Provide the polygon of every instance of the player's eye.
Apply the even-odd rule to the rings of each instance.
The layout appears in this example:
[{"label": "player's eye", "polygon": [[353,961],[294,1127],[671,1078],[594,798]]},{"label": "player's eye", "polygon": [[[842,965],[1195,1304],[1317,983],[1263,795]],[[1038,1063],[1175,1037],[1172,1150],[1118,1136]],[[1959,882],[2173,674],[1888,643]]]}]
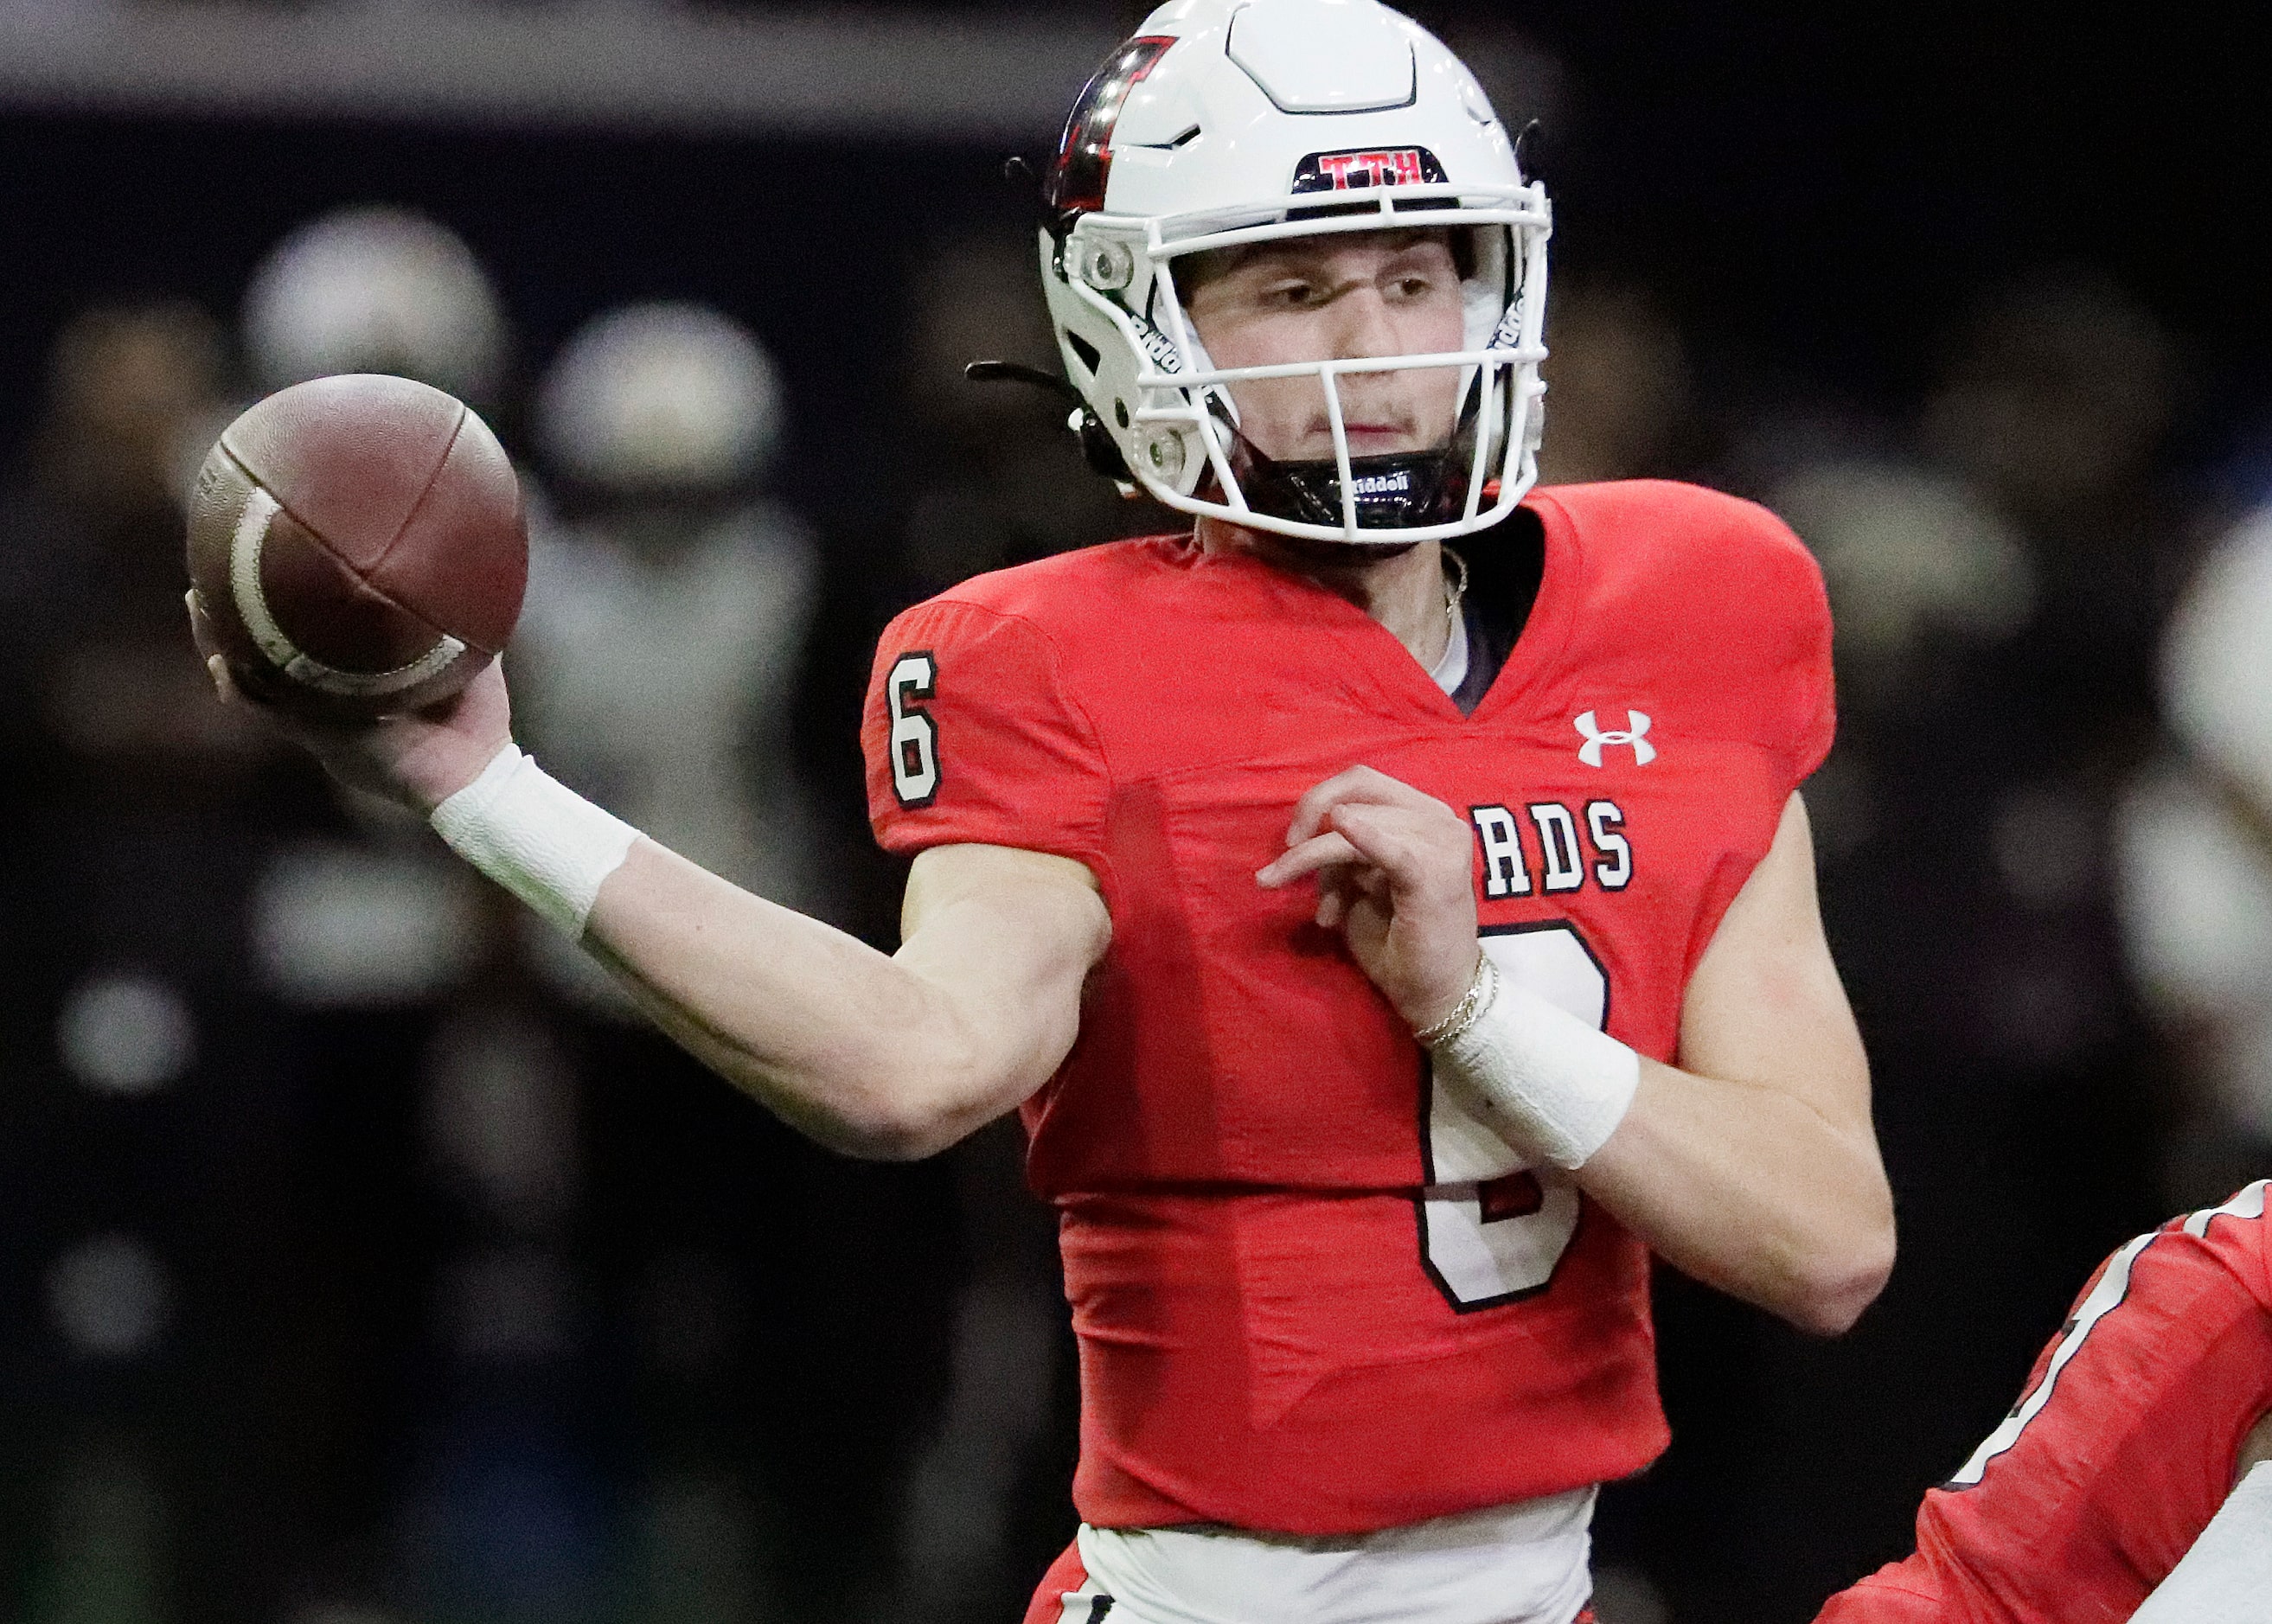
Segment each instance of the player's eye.
[{"label": "player's eye", "polygon": [[1264,292],[1264,302],[1273,306],[1300,308],[1312,302],[1315,293],[1314,285],[1304,280],[1290,279],[1268,286]]}]

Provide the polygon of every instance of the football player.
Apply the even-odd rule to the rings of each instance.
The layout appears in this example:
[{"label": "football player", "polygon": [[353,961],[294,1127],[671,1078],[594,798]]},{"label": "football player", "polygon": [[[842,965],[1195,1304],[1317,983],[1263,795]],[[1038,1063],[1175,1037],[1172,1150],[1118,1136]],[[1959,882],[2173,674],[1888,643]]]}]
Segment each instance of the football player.
[{"label": "football player", "polygon": [[[2265,1211],[2269,1181],[2257,1181],[2222,1206],[2196,1212],[2129,1241],[2103,1264],[2077,1300],[2070,1319],[2040,1356],[2019,1404],[1946,1485],[1927,1493],[1917,1519],[1917,1551],[1830,1599],[1817,1624],[2111,1624],[2131,1618],[2184,1561],[2194,1583],[2169,1618],[2265,1617],[2272,1598],[2261,1587],[2272,1536],[2261,1500],[2245,1516],[2217,1517],[2229,1492],[2272,1455],[2272,1223]],[[2238,1615],[2218,1611],[2223,1595],[2245,1577],[2253,1603]]]},{"label": "football player", "polygon": [[335,770],[426,808],[452,847],[581,940],[686,1047],[815,1139],[859,1156],[925,1157],[1012,1108],[1030,1131],[1029,1182],[1057,1206],[1084,1385],[1078,1538],[1041,1585],[1033,1620],[1567,1623],[1584,1609],[1594,1486],[1641,1469],[1665,1447],[1648,1310],[1649,1253],[1817,1332],[1848,1326],[1883,1285],[1894,1242],[1861,1047],[1820,926],[1801,783],[1831,742],[1830,631],[1818,571],[1795,537],[1757,507],[1667,483],[1530,491],[1538,427],[1548,205],[1473,77],[1437,40],[1375,0],[1183,0],[1155,13],[1083,92],[1048,181],[1042,275],[1092,460],[1196,521],[1186,533],[1097,548],[976,578],[899,617],[878,647],[865,725],[874,823],[888,848],[916,855],[892,957],[701,872],[549,779],[511,744],[503,678],[488,671],[451,710],[317,741]]}]

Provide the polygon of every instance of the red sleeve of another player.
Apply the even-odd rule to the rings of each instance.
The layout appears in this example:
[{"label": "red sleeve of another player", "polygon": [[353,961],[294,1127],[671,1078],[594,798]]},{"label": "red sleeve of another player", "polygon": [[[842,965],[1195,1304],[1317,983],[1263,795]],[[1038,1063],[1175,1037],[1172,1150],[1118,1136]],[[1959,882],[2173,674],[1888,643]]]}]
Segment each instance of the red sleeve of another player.
[{"label": "red sleeve of another player", "polygon": [[879,643],[862,725],[871,815],[878,840],[890,851],[908,853],[948,844],[998,844],[1099,862],[1107,779],[1095,731],[1065,691],[1057,649],[1031,622],[982,606],[937,599],[908,611],[890,624]]},{"label": "red sleeve of another player", "polygon": [[[2127,1619],[2190,1546],[2228,1494],[2241,1440],[2272,1404],[2272,1279],[2268,1279],[2265,1184],[2258,1183],[2223,1207],[2192,1216],[2125,1246],[2093,1277],[2066,1325],[2039,1358],[2021,1402],[1944,1487],[1930,1492],[1917,1518],[1917,1553],[1832,1600],[1820,1624],[1914,1619],[2111,1624]],[[1939,1611],[1915,1611],[1929,1597]]]}]

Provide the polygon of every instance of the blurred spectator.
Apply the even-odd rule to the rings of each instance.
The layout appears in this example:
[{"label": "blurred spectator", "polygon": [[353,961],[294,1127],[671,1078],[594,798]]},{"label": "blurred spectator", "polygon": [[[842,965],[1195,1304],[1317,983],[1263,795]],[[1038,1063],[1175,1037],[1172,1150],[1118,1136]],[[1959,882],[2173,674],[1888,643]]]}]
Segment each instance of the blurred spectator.
[{"label": "blurred spectator", "polygon": [[284,1374],[311,1327],[294,1285],[305,1269],[290,1082],[269,1002],[241,974],[246,897],[263,853],[282,831],[321,812],[308,772],[214,699],[183,623],[182,492],[224,413],[223,346],[217,324],[194,308],[163,304],[91,309],[57,335],[26,479],[0,496],[0,607],[11,630],[0,658],[0,727],[11,824],[33,860],[0,866],[0,916],[6,919],[4,1035],[9,1084],[0,1113],[0,1295],[11,1324],[0,1408],[11,1461],[0,1529],[12,1566],[33,1574],[37,1618],[115,1617],[156,1620],[178,1608],[254,1613],[320,1516],[321,1456],[300,1449],[320,1382],[294,1386]]},{"label": "blurred spectator", "polygon": [[2122,801],[2120,823],[2124,920],[2134,964],[2174,1047],[2174,1138],[2164,1173],[2165,1193],[2186,1200],[2202,1189],[2256,1178],[2272,1158],[2272,510],[2261,509],[2247,516],[2212,549],[2186,591],[2164,635],[2160,668],[2170,749],[2135,778]]},{"label": "blurred spectator", "polygon": [[[907,1236],[924,1218],[892,1209],[916,1195],[937,1201],[935,1174],[856,1169],[800,1142],[646,1026],[588,959],[549,935],[529,934],[539,968],[590,1019],[564,1027],[596,1129],[588,1137],[597,1206],[609,1215],[596,1263],[632,1319],[638,1452],[628,1583],[660,1617],[726,1620],[789,1611],[838,1612],[888,1548],[908,1431],[931,1396],[901,1372],[939,1339],[928,1323],[946,1285]],[[819,585],[820,559],[804,525],[763,491],[788,414],[771,359],[746,328],[710,308],[680,302],[623,307],[592,319],[559,353],[539,391],[534,420],[558,516],[539,522],[528,603],[510,662],[520,732],[547,765],[673,849],[766,898],[841,920],[847,839],[869,846],[864,828],[824,835],[790,738]],[[779,1315],[805,1328],[788,1346],[756,1331]],[[814,1355],[835,1336],[860,1345],[854,1357]]]},{"label": "blurred spectator", "polygon": [[8,499],[9,581],[4,589],[21,607],[9,654],[22,678],[5,697],[33,756],[10,751],[12,771],[30,778],[41,740],[105,771],[233,771],[262,746],[258,732],[206,701],[210,686],[183,636],[182,500],[204,451],[224,421],[221,332],[207,315],[186,305],[92,310],[63,330],[50,355],[46,404],[31,444],[27,484]]},{"label": "blurred spectator", "polygon": [[[439,848],[413,814],[328,784],[333,814],[273,848],[251,892],[250,971],[284,1007],[295,1074],[310,1091],[306,1151],[327,1175],[312,1226],[328,1297],[326,1355],[355,1398],[334,1400],[334,1499],[327,1528],[302,1559],[303,1585],[340,1603],[398,1594],[437,1616],[578,1619],[591,1611],[610,1543],[588,1424],[605,1404],[588,1390],[587,1287],[572,1249],[578,1192],[575,1082],[520,983],[512,952],[517,910]],[[395,208],[336,210],[295,228],[264,259],[243,302],[245,348],[265,387],[349,369],[411,376],[495,409],[509,341],[486,272],[456,235],[428,218]]]},{"label": "blurred spectator", "polygon": [[2042,598],[2018,640],[2023,670],[2012,673],[2059,741],[2089,760],[2103,811],[2109,769],[2143,749],[2155,704],[2151,665],[2173,546],[2156,462],[2184,388],[2176,344],[2152,315],[2103,272],[2064,267],[2023,278],[1988,298],[1960,333],[1922,420],[1921,443],[1939,463],[1967,479],[1988,504],[2027,539]]},{"label": "blurred spectator", "polygon": [[[587,322],[555,360],[536,398],[535,432],[564,518],[540,505],[529,596],[511,660],[519,731],[549,767],[671,848],[759,894],[828,915],[831,866],[817,846],[804,785],[788,749],[789,715],[816,587],[817,560],[802,525],[759,493],[784,423],[774,365],[751,333],[724,315],[697,304],[656,303],[620,308]],[[699,1620],[752,1617],[775,1605],[763,1546],[770,1509],[751,1483],[746,1441],[684,1434],[665,1419],[643,1437],[631,1584],[661,1616]],[[613,1136],[595,1146],[602,1180],[639,1193],[613,1213],[624,1240],[640,1252],[629,1284],[646,1387],[663,1390],[748,1379],[746,1260],[721,1254],[724,1236],[706,1222],[661,1234],[640,1183],[660,1173]],[[714,1106],[749,1109],[641,1024],[583,1047],[594,1090],[648,1091],[647,1109],[669,1109],[687,1094]],[[572,947],[534,928],[524,935],[546,978],[579,1005],[614,1019],[635,1015],[611,981]],[[717,1184],[683,1165],[665,1173],[708,1210],[736,1202],[739,1180]],[[740,1175],[765,1176],[757,1156]]]},{"label": "blurred spectator", "polygon": [[1903,909],[1941,898],[1917,916],[1918,940],[1876,930],[1844,960],[1880,1043],[1960,1039],[1973,1056],[2021,1070],[2066,1065],[2137,1036],[2111,933],[2104,839],[2114,787],[2149,740],[2154,700],[2148,672],[2162,541],[2153,458],[2169,417],[2175,364],[2169,342],[2137,307],[2106,283],[2060,274],[2033,279],[1997,294],[1962,329],[1920,416],[1921,460],[1872,449],[1823,457],[1779,477],[1768,496],[1805,534],[1822,561],[1836,614],[1842,724],[1839,749],[1811,792],[1829,854]]},{"label": "blurred spectator", "polygon": [[267,390],[343,371],[390,373],[418,379],[478,405],[488,404],[502,381],[508,342],[505,323],[487,274],[462,240],[439,223],[414,212],[381,205],[337,210],[299,226],[273,249],[260,266],[245,297],[243,320],[247,352],[259,382]]},{"label": "blurred spectator", "polygon": [[1548,304],[1547,428],[1540,451],[1539,482],[1555,484],[1663,475],[1678,471],[1696,423],[1693,386],[1684,340],[1668,314],[1648,292],[1633,284],[1592,284],[1566,281],[1556,285]]},{"label": "blurred spectator", "polygon": [[512,652],[516,705],[532,748],[562,777],[689,860],[782,905],[833,918],[830,862],[817,844],[809,794],[788,749],[790,714],[817,590],[818,559],[804,526],[760,492],[785,417],[773,363],[745,329],[718,312],[695,305],[654,304],[618,309],[587,324],[556,360],[537,398],[536,429],[566,518],[540,528],[528,600]]},{"label": "blurred spectator", "polygon": [[[2166,528],[2153,460],[2172,409],[2173,346],[2143,310],[2104,280],[2060,272],[2034,277],[1996,293],[1962,329],[1920,417],[1925,466],[1881,459],[1825,464],[1785,478],[1775,497],[1818,548],[1835,600],[1846,724],[1824,801],[1830,844],[1915,906],[1938,893],[1913,942],[1878,930],[1847,967],[1868,984],[1874,1037],[1902,1042],[1954,1039],[2011,1077],[2114,1062],[2142,1037],[2113,934],[2106,839],[2115,788],[2149,742],[2154,704],[2149,663]],[[2099,1076],[2128,1091],[2143,1085],[2126,1062]]]},{"label": "blurred spectator", "polygon": [[2136,519],[2152,495],[2156,458],[2172,414],[2180,382],[2174,342],[2154,317],[2100,270],[2059,266],[2037,272],[1993,292],[1959,331],[1923,417],[1922,441],[1937,458],[1964,474],[2016,522],[2038,535],[2076,525],[2110,535]]},{"label": "blurred spectator", "polygon": [[[255,967],[296,1009],[301,1064],[342,1084],[315,1118],[318,1154],[344,1176],[332,1204],[336,1276],[366,1284],[340,1312],[368,1389],[352,1471],[361,1494],[323,1583],[346,1598],[398,1594],[427,1617],[559,1621],[596,1618],[615,1579],[616,1515],[605,1487],[593,1282],[578,1251],[580,1096],[573,1064],[519,973],[517,908],[442,851],[415,816],[338,789],[348,823],[285,846],[264,872],[255,899]],[[267,385],[348,369],[413,376],[493,409],[503,378],[508,332],[485,272],[460,239],[431,220],[394,208],[337,210],[296,228],[265,258],[243,301],[246,347]]]}]

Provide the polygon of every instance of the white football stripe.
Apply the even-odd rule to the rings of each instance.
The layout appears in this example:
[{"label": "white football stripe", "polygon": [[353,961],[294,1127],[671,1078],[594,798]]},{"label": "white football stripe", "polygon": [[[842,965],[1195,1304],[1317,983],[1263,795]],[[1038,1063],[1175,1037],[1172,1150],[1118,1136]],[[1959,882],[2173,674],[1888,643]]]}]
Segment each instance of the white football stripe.
[{"label": "white football stripe", "polygon": [[266,489],[254,484],[235,532],[231,555],[231,585],[238,615],[254,639],[273,665],[281,668],[300,653],[272,616],[260,579],[260,565],[267,531],[280,505]]},{"label": "white football stripe", "polygon": [[434,646],[417,659],[385,673],[359,673],[342,670],[317,660],[299,649],[280,626],[266,602],[259,570],[267,533],[281,506],[268,491],[255,483],[233,536],[230,566],[231,590],[240,618],[265,655],[289,679],[304,686],[340,697],[371,697],[404,690],[437,674],[465,651],[466,644],[444,633]]}]

